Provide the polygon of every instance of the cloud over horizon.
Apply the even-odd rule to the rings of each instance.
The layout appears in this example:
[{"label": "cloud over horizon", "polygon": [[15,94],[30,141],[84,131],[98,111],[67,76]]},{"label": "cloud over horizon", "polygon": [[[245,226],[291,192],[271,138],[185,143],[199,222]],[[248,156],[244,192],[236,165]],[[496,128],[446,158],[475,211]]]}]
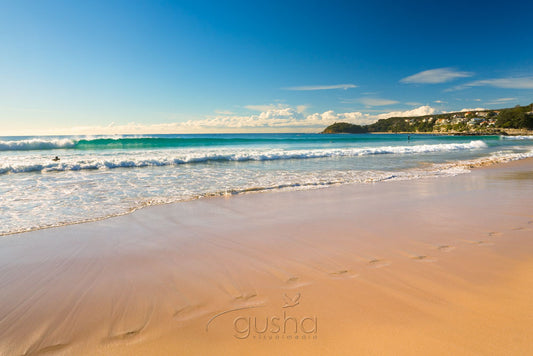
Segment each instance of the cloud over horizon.
[{"label": "cloud over horizon", "polygon": [[335,85],[318,85],[302,86],[298,86],[283,88],[284,90],[299,91],[306,91],[325,90],[330,90],[341,89],[346,90],[352,88],[356,88],[357,86],[353,84],[339,84]]},{"label": "cloud over horizon", "polygon": [[488,109],[479,107],[477,108],[464,108],[459,111],[461,112],[465,112],[480,111],[484,111]]},{"label": "cloud over horizon", "polygon": [[511,102],[518,102],[518,99],[516,98],[499,98],[497,99],[496,99],[486,103],[486,104],[491,105],[500,105],[507,104]]},{"label": "cloud over horizon", "polygon": [[473,73],[467,72],[458,71],[453,68],[437,68],[439,69],[426,70],[407,77],[400,80],[401,83],[414,84],[436,84],[448,82],[460,78],[469,77],[473,75]]},{"label": "cloud over horizon", "polygon": [[451,91],[467,89],[472,87],[489,86],[497,88],[510,89],[533,89],[533,77],[509,77],[507,78],[499,78],[480,80],[475,81],[463,84],[446,90],[447,91]]},{"label": "cloud over horizon", "polygon": [[362,98],[358,101],[367,106],[384,106],[396,104],[399,102],[395,100],[384,99],[380,98]]},{"label": "cloud over horizon", "polygon": [[258,114],[250,115],[218,115],[198,120],[190,120],[183,122],[155,124],[147,125],[133,122],[123,125],[110,124],[106,126],[84,126],[53,130],[53,134],[78,134],[82,135],[101,134],[149,134],[172,133],[239,133],[268,132],[317,132],[335,122],[342,121],[360,125],[370,124],[380,119],[398,116],[416,116],[429,115],[435,113],[435,109],[429,106],[421,106],[412,110],[388,112],[374,115],[360,112],[353,112],[337,113],[332,110],[306,115],[299,108],[278,105]]}]

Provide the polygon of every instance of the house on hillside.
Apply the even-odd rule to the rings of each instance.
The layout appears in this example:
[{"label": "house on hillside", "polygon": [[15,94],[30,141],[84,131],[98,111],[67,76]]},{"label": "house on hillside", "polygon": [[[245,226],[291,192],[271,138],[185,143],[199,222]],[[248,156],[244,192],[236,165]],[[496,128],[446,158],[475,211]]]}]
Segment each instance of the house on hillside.
[{"label": "house on hillside", "polygon": [[474,126],[479,124],[485,120],[482,118],[472,118],[466,123],[470,126]]}]

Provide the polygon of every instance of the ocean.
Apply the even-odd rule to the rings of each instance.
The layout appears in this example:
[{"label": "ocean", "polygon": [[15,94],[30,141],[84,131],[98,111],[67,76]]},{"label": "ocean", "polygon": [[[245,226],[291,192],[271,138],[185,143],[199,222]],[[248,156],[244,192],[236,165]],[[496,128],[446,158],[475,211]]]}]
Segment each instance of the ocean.
[{"label": "ocean", "polygon": [[312,189],[342,184],[366,184],[387,181],[447,176],[469,173],[468,167],[488,161],[495,162],[519,159],[533,156],[533,136],[452,136],[388,134],[331,135],[311,134],[204,134],[200,135],[182,135],[62,136],[0,137],[0,235],[101,219],[128,213],[145,206],[190,200],[214,196],[229,196],[243,193],[279,190]]}]

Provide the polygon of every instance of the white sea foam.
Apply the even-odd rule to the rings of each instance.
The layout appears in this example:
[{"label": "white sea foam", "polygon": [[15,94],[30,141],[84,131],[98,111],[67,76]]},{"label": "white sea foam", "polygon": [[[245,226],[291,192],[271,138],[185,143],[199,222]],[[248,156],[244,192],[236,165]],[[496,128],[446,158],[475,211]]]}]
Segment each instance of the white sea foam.
[{"label": "white sea foam", "polygon": [[500,135],[501,139],[510,140],[533,140],[533,135],[523,135],[521,136],[501,136]]},{"label": "white sea foam", "polygon": [[[208,196],[230,195],[273,190],[305,190],[350,183],[368,183],[458,175],[469,172],[472,167],[533,156],[532,145],[527,141],[503,142],[489,147],[481,140],[466,141],[457,138],[436,138],[440,144],[407,144],[403,142],[396,146],[369,142],[329,145],[329,142],[304,144],[311,148],[305,149],[300,144],[268,145],[259,144],[206,147],[138,150],[69,150],[59,153],[61,160],[55,163],[50,159],[57,154],[46,151],[22,151],[2,152],[0,163],[0,235],[10,233],[93,220],[124,214],[145,206],[202,198]],[[39,174],[8,174],[34,172]],[[140,170],[127,168],[146,167]],[[448,143],[455,139],[460,143]]]},{"label": "white sea foam", "polygon": [[218,171],[206,169],[195,169],[182,173],[175,170],[139,171],[135,172],[125,171],[108,174],[104,171],[97,171],[92,174],[81,174],[77,172],[65,172],[61,180],[41,178],[29,179],[21,175],[14,176],[13,185],[8,193],[3,196],[3,214],[0,214],[0,235],[49,227],[96,220],[112,216],[122,215],[143,207],[195,199],[212,196],[224,196],[276,190],[308,190],[349,183],[372,183],[384,181],[416,179],[427,176],[455,175],[457,172],[446,171],[432,172],[425,170],[397,171],[391,172],[375,170],[357,171],[324,170],[315,172],[303,172],[284,170],[263,171],[244,168]]},{"label": "white sea foam", "polygon": [[60,149],[65,149],[74,148],[78,142],[82,140],[90,142],[96,140],[107,140],[105,139],[114,140],[129,139],[152,138],[152,136],[140,135],[106,135],[104,136],[73,136],[68,138],[50,137],[42,137],[18,140],[0,140],[0,151],[26,151]]},{"label": "white sea foam", "polygon": [[76,144],[76,140],[68,138],[56,138],[52,139],[36,138],[31,139],[23,140],[16,140],[0,141],[0,151],[34,150],[58,149],[63,148],[72,148]]},{"label": "white sea foam", "polygon": [[3,204],[0,208],[0,235],[74,223],[97,220],[112,216],[122,215],[146,206],[176,202],[211,196],[233,195],[274,190],[304,190],[321,188],[339,184],[368,183],[449,176],[467,173],[472,167],[493,163],[509,161],[533,156],[533,149],[527,152],[517,153],[497,152],[489,157],[441,164],[433,164],[428,167],[394,171],[368,170],[364,171],[350,170],[327,170],[309,171],[236,169],[220,170],[197,167],[191,170],[162,170],[115,171],[112,175],[103,170],[95,171],[95,174],[82,174],[72,171],[62,173],[62,182],[55,179],[26,178],[25,175],[14,175],[11,188],[3,191]]},{"label": "white sea foam", "polygon": [[167,166],[199,163],[220,162],[272,161],[279,160],[348,157],[388,154],[418,154],[467,150],[486,148],[488,146],[482,141],[478,140],[467,143],[430,144],[420,145],[367,147],[361,148],[313,149],[307,150],[255,149],[229,148],[213,149],[185,149],[162,151],[132,151],[113,154],[95,154],[91,156],[81,155],[73,155],[62,158],[60,162],[52,162],[48,157],[42,156],[36,157],[30,156],[26,158],[16,157],[4,160],[0,165],[0,174],[13,173],[73,171],[124,168],[135,168],[153,166]]}]

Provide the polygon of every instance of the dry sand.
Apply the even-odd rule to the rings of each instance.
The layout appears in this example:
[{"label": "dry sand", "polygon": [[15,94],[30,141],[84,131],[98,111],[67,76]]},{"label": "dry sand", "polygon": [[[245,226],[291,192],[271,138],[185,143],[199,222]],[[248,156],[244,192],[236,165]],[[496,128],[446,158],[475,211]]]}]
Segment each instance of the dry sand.
[{"label": "dry sand", "polygon": [[336,187],[311,191],[277,192],[208,199],[143,209],[127,216],[89,223],[2,237],[0,241],[0,353],[8,355],[32,354],[217,355],[430,355],[470,355],[533,354],[533,159],[480,169],[457,177]]}]

